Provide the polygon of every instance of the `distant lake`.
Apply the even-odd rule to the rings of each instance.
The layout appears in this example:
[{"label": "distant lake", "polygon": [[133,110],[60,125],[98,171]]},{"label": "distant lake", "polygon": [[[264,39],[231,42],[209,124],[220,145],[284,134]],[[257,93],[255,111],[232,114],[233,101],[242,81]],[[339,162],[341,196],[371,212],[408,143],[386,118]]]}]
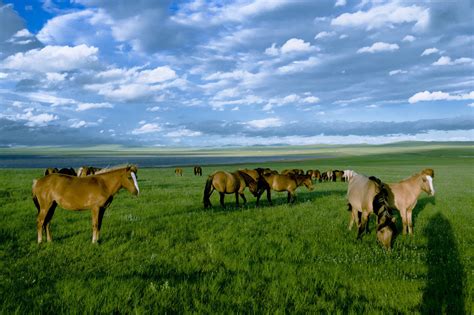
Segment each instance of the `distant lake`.
[{"label": "distant lake", "polygon": [[46,155],[0,155],[0,168],[40,168],[55,167],[59,168],[68,167],[72,167],[76,168],[82,166],[87,165],[99,167],[104,167],[129,163],[135,164],[141,167],[165,167],[182,166],[232,164],[255,163],[259,163],[277,161],[290,161],[325,158],[330,156],[312,155],[286,155],[264,156],[233,156],[235,157],[223,156],[149,156],[60,156],[54,155],[50,156]]}]

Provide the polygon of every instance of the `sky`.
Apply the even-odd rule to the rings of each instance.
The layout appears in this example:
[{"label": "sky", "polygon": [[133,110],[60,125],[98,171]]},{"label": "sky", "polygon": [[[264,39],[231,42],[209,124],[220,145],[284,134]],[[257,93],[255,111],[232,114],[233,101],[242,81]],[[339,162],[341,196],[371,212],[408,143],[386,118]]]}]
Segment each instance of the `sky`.
[{"label": "sky", "polygon": [[379,144],[400,141],[474,141],[474,1],[294,0],[188,0],[184,1],[146,0],[0,0],[0,146],[121,144],[131,146],[187,146],[348,144],[355,143]]}]

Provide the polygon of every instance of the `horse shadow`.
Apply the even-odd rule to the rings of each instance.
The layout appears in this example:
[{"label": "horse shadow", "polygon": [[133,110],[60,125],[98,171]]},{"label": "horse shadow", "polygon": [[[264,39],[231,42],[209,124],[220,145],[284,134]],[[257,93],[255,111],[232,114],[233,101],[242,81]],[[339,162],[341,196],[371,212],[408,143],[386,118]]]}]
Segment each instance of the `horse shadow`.
[{"label": "horse shadow", "polygon": [[420,311],[424,314],[465,314],[466,310],[465,306],[466,288],[467,283],[465,271],[461,261],[454,234],[450,223],[445,216],[438,212],[438,213],[431,217],[423,233],[428,238],[426,261],[428,267],[427,280],[426,286],[423,291],[422,303]]},{"label": "horse shadow", "polygon": [[430,196],[419,200],[417,203],[417,204],[413,210],[412,211],[412,221],[414,226],[415,224],[415,223],[419,214],[423,211],[428,204],[430,204],[434,206],[436,205],[436,200],[434,196]]}]

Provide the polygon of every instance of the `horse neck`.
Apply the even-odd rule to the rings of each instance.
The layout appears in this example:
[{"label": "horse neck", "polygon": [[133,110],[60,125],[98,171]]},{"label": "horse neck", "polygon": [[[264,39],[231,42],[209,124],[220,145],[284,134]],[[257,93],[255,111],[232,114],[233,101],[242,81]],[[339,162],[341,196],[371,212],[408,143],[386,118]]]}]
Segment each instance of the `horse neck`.
[{"label": "horse neck", "polygon": [[108,173],[103,173],[95,176],[101,177],[103,180],[104,184],[105,184],[110,195],[114,195],[115,194],[122,188],[122,184],[121,179],[122,172],[118,171],[112,171]]},{"label": "horse neck", "polygon": [[399,183],[400,184],[404,186],[414,195],[414,199],[417,199],[420,194],[421,194],[422,190],[421,186],[422,184],[422,179],[420,174],[416,174],[407,179],[404,180]]}]

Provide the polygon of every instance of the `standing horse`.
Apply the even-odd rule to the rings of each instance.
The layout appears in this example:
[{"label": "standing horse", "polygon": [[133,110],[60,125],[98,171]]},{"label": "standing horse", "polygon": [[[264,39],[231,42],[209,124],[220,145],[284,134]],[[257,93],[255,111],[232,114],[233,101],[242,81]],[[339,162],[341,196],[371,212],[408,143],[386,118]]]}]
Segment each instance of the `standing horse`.
[{"label": "standing horse", "polygon": [[178,176],[183,176],[183,169],[181,168],[176,168],[175,171],[175,175]]},{"label": "standing horse", "polygon": [[61,168],[58,172],[58,173],[67,175],[76,176],[77,176],[77,174],[73,168]]},{"label": "standing horse", "polygon": [[44,173],[44,176],[46,176],[50,174],[57,173],[59,172],[58,168],[53,168],[49,167],[51,168],[47,168]]},{"label": "standing horse", "polygon": [[194,166],[194,175],[196,176],[200,175],[198,176],[202,176],[202,168],[199,166]]},{"label": "standing horse", "polygon": [[89,166],[83,166],[79,168],[77,174],[78,177],[85,177],[91,175],[93,175],[101,170],[101,168]]},{"label": "standing horse", "polygon": [[389,193],[389,203],[391,207],[399,210],[403,225],[403,234],[408,233],[412,235],[413,231],[412,212],[417,203],[417,200],[422,191],[423,191],[432,196],[436,193],[433,185],[434,171],[433,169],[424,169],[419,173],[415,174],[408,178],[397,183],[388,183]]},{"label": "standing horse", "polygon": [[37,225],[38,243],[42,242],[43,229],[45,229],[48,242],[52,241],[50,229],[50,223],[57,205],[67,210],[80,210],[91,209],[92,213],[92,243],[98,242],[103,217],[105,210],[111,203],[115,194],[122,188],[126,189],[131,193],[135,195],[139,195],[139,189],[136,176],[137,171],[137,167],[133,165],[114,168],[97,175],[93,175],[85,177],[77,177],[61,174],[52,174],[44,177],[38,180],[33,180],[32,193],[34,203],[38,211],[37,220]]},{"label": "standing horse", "polygon": [[231,173],[224,171],[216,171],[208,177],[205,185],[203,201],[205,208],[211,207],[210,197],[214,190],[218,191],[220,195],[220,205],[225,208],[224,201],[225,194],[230,194],[235,193],[236,201],[236,205],[239,206],[239,194],[243,200],[244,204],[246,203],[246,199],[243,193],[246,186],[248,186],[252,194],[256,195],[258,188],[256,181],[252,177],[241,171],[238,171]]},{"label": "standing horse", "polygon": [[271,197],[271,190],[274,190],[278,192],[286,191],[288,192],[287,201],[289,203],[293,203],[296,199],[296,189],[302,185],[306,186],[309,191],[312,191],[314,188],[311,180],[311,176],[307,175],[295,175],[293,174],[289,175],[275,174],[272,173],[268,174],[263,174],[259,183],[259,188],[257,198],[257,206],[261,195],[266,189],[267,193],[267,199],[270,205],[272,204]]},{"label": "standing horse", "polygon": [[306,173],[306,175],[310,175],[312,180],[317,180],[321,182],[321,174],[319,170],[308,170]]}]

